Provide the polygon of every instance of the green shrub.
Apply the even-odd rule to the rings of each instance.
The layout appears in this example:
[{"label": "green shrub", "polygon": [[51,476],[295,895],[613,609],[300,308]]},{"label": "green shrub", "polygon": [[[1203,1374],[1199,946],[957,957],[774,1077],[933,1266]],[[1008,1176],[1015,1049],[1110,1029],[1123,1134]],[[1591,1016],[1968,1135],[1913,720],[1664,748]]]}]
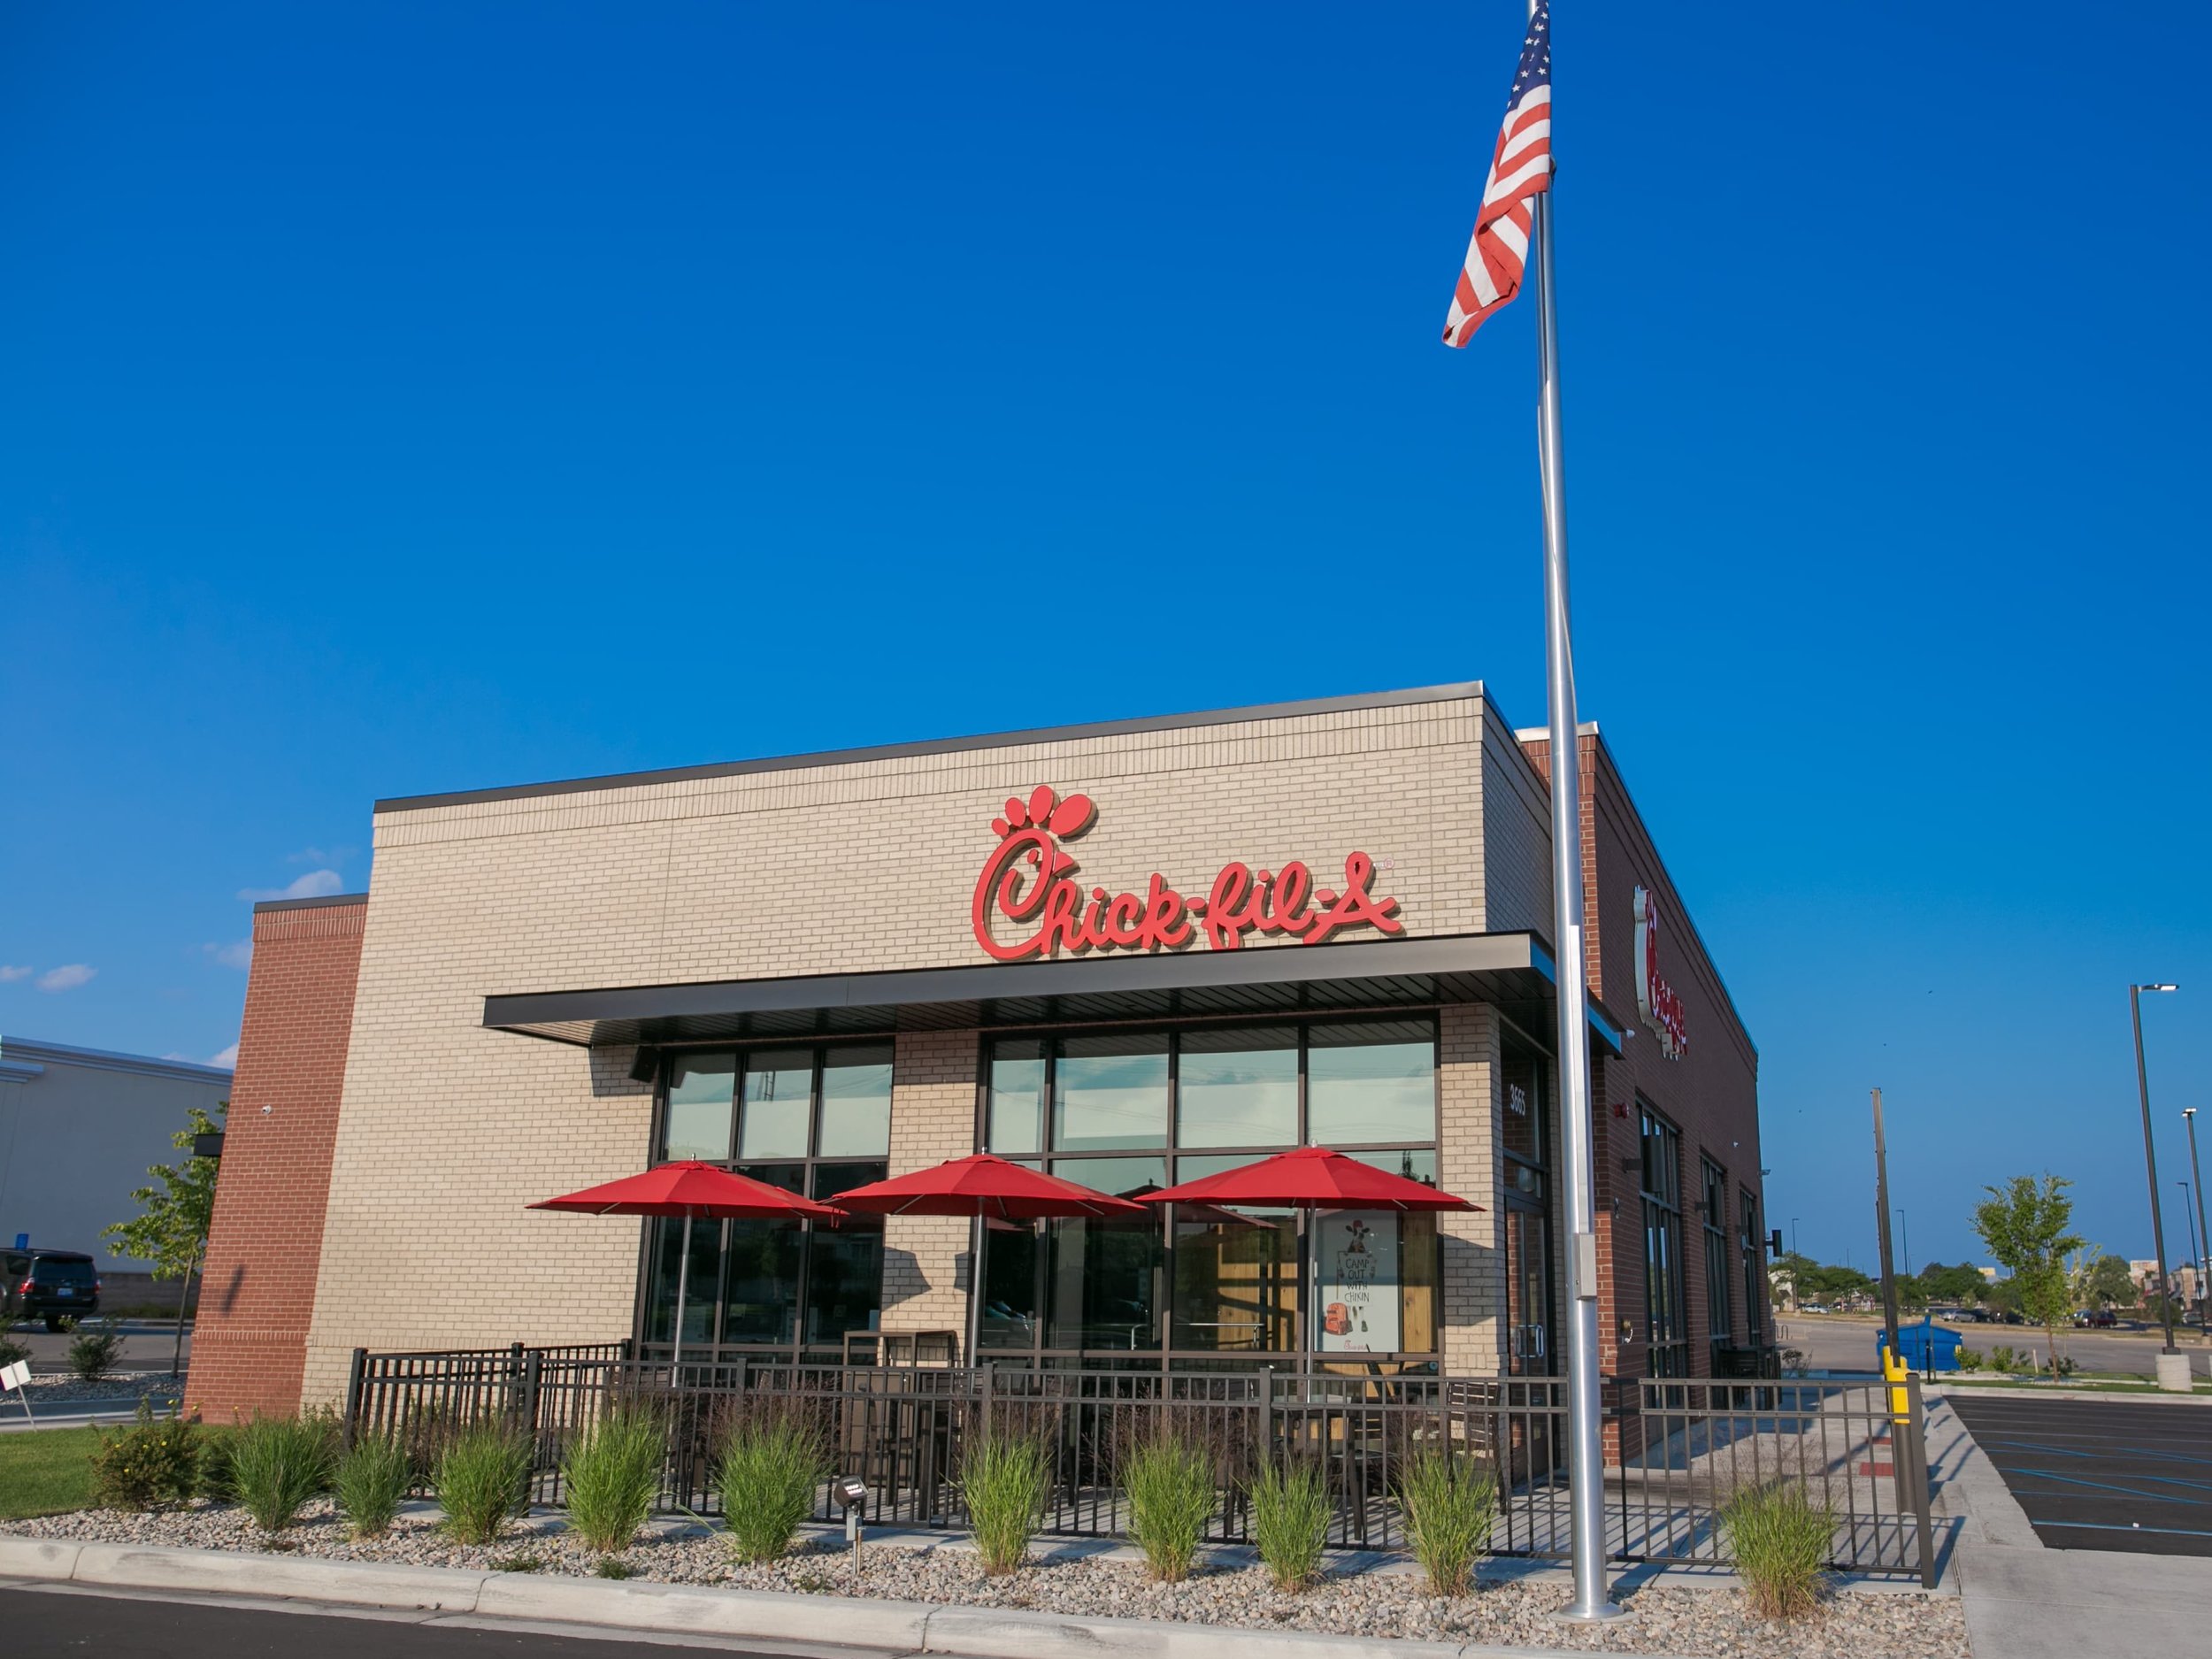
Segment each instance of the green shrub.
[{"label": "green shrub", "polygon": [[1279,1589],[1294,1593],[1317,1578],[1333,1508],[1323,1469],[1311,1460],[1262,1463],[1249,1488],[1252,1536],[1262,1560]]},{"label": "green shrub", "polygon": [[1801,1483],[1780,1482],[1740,1489],[1723,1506],[1721,1531],[1755,1612],[1770,1619],[1797,1618],[1813,1610],[1818,1601],[1822,1571],[1831,1554],[1833,1521],[1827,1509],[1812,1504]]},{"label": "green shrub", "polygon": [[1999,1374],[2008,1374],[2013,1371],[2017,1356],[2011,1346],[2000,1344],[1993,1347],[1990,1356],[1990,1368]]},{"label": "green shrub", "polygon": [[200,1484],[201,1444],[198,1425],[176,1415],[157,1419],[142,1399],[133,1426],[117,1434],[99,1432],[91,1458],[93,1502],[100,1507],[134,1511],[151,1510],[165,1502],[182,1503],[191,1498]]},{"label": "green shrub", "polygon": [[738,1419],[725,1434],[718,1463],[718,1482],[730,1543],[743,1562],[763,1563],[780,1558],[788,1549],[799,1526],[812,1511],[818,1487],[828,1473],[829,1461],[823,1435],[812,1421],[795,1412],[772,1412]]},{"label": "green shrub", "polygon": [[4,1327],[4,1322],[0,1322],[0,1368],[30,1360],[33,1352],[27,1346],[14,1340]]},{"label": "green shrub", "polygon": [[969,1439],[964,1449],[960,1485],[972,1533],[987,1574],[996,1575],[1014,1571],[1024,1560],[1031,1535],[1040,1523],[1049,1486],[1049,1457],[1042,1439],[1028,1434],[982,1432]]},{"label": "green shrub", "polygon": [[626,1548],[649,1517],[660,1486],[665,1445],[663,1424],[657,1415],[641,1406],[616,1405],[587,1434],[569,1445],[564,1460],[563,1474],[570,1525],[589,1548],[606,1554]]},{"label": "green shrub", "polygon": [[1204,1448],[1189,1436],[1171,1428],[1133,1445],[1121,1459],[1121,1482],[1130,1503],[1130,1535],[1144,1552],[1151,1577],[1162,1582],[1179,1582],[1187,1577],[1217,1502],[1212,1467]]},{"label": "green shrub", "polygon": [[594,1566],[595,1575],[604,1578],[619,1580],[630,1578],[634,1571],[628,1564],[613,1555],[603,1555]]},{"label": "green shrub", "polygon": [[1468,1594],[1476,1565],[1485,1551],[1497,1510],[1494,1479],[1471,1455],[1440,1445],[1413,1449],[1400,1467],[1397,1494],[1405,1515],[1409,1543],[1435,1595],[1455,1596]]},{"label": "green shrub", "polygon": [[279,1532],[292,1524],[309,1498],[329,1487],[334,1461],[333,1426],[326,1417],[257,1417],[238,1429],[228,1449],[228,1479],[237,1501],[265,1532]]},{"label": "green shrub", "polygon": [[1962,1346],[1956,1351],[1960,1371],[1967,1372],[1974,1372],[1981,1370],[1985,1363],[1984,1356],[1978,1351]]},{"label": "green shrub", "polygon": [[528,1440],[504,1424],[484,1423],[454,1434],[438,1455],[434,1475],[437,1495],[445,1513],[444,1528],[457,1542],[487,1545],[498,1537],[508,1519],[526,1507],[533,1451]]},{"label": "green shrub", "polygon": [[104,1317],[85,1325],[73,1321],[65,1321],[65,1327],[74,1333],[66,1351],[65,1363],[72,1374],[86,1382],[96,1381],[114,1366],[124,1345],[124,1335],[117,1320]]},{"label": "green shrub", "polygon": [[407,1449],[395,1440],[364,1435],[337,1462],[332,1484],[349,1531],[356,1537],[377,1536],[388,1532],[413,1481],[414,1474]]}]

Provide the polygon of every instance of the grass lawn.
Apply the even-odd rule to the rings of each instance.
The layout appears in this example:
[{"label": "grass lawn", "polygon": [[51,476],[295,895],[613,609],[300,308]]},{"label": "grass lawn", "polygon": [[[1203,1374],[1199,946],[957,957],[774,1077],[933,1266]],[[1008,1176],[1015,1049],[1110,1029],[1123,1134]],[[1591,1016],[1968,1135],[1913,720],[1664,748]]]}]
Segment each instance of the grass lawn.
[{"label": "grass lawn", "polygon": [[0,1522],[75,1510],[89,1506],[93,1479],[88,1458],[96,1445],[96,1430],[86,1427],[0,1434]]}]

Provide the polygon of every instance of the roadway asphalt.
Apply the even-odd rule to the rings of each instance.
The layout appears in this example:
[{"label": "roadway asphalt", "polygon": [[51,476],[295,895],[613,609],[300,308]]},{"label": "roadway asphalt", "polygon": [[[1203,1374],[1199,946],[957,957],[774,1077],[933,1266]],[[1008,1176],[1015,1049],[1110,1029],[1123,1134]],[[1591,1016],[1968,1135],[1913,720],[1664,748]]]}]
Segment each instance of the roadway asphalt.
[{"label": "roadway asphalt", "polygon": [[[128,1371],[168,1370],[175,1347],[174,1323],[133,1319],[123,1322],[124,1344],[119,1369]],[[49,1333],[41,1322],[17,1323],[7,1333],[12,1340],[30,1348],[34,1371],[42,1371],[61,1368],[71,1337],[68,1333]],[[184,1337],[184,1354],[188,1360],[193,1335],[188,1322]]]},{"label": "roadway asphalt", "polygon": [[495,1659],[498,1655],[530,1655],[532,1659],[624,1659],[625,1655],[667,1657],[672,1647],[704,1647],[742,1654],[789,1653],[790,1648],[757,1649],[705,1638],[646,1640],[618,1634],[607,1639],[460,1623],[426,1622],[418,1614],[388,1617],[241,1608],[209,1601],[174,1601],[0,1586],[0,1648],[21,1655],[98,1655],[104,1659],[292,1659],[304,1652],[320,1659],[383,1659],[400,1652],[413,1659]]},{"label": "roadway asphalt", "polygon": [[2046,1548],[2212,1556],[2212,1409],[2185,1402],[2008,1398],[1953,1391],[1946,1401],[2001,1476]]},{"label": "roadway asphalt", "polygon": [[[1875,1370],[1875,1337],[1881,1322],[1870,1317],[1785,1315],[1778,1324],[1779,1345],[1804,1349],[1813,1370]],[[2061,1332],[2061,1353],[2074,1359],[2080,1370],[2153,1376],[2163,1336],[2154,1328],[2140,1332],[2068,1329]],[[1938,1320],[1937,1325],[1959,1332],[1969,1348],[1985,1355],[2001,1343],[2024,1354],[2032,1348],[2039,1357],[2047,1343],[2041,1328]],[[2200,1381],[2207,1374],[2208,1346],[2194,1332],[2180,1336],[2179,1346],[2192,1356],[2193,1368]]]}]

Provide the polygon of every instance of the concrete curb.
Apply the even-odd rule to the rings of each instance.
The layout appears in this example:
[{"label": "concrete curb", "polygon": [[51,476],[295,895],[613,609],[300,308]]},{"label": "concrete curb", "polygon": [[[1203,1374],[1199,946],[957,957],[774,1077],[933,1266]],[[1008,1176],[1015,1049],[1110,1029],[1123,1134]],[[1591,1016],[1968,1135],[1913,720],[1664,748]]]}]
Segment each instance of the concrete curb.
[{"label": "concrete curb", "polygon": [[68,1582],[89,1587],[311,1601],[347,1608],[385,1609],[684,1635],[709,1635],[821,1646],[826,1641],[901,1654],[946,1654],[980,1659],[1210,1659],[1230,1643],[1245,1659],[1559,1659],[1562,1650],[1372,1639],[1152,1620],[1091,1618],[1008,1610],[684,1586],[391,1565],[166,1547],[86,1544],[0,1535],[0,1580]]}]

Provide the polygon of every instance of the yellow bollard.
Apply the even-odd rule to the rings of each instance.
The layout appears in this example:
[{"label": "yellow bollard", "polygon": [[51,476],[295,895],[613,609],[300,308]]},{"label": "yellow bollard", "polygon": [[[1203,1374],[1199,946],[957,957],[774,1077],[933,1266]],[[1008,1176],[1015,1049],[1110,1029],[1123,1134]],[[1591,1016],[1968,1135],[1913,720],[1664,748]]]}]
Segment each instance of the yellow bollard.
[{"label": "yellow bollard", "polygon": [[1885,1344],[1881,1350],[1885,1379],[1890,1385],[1891,1407],[1894,1421],[1901,1424],[1909,1421],[1909,1391],[1902,1386],[1911,1373],[1888,1345]]}]

